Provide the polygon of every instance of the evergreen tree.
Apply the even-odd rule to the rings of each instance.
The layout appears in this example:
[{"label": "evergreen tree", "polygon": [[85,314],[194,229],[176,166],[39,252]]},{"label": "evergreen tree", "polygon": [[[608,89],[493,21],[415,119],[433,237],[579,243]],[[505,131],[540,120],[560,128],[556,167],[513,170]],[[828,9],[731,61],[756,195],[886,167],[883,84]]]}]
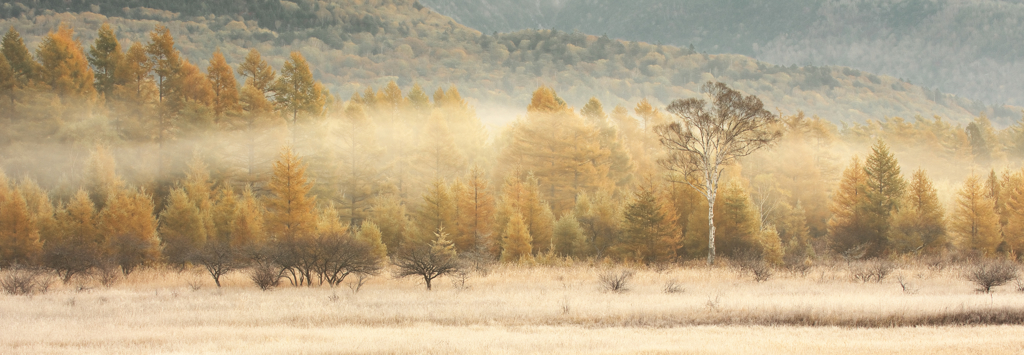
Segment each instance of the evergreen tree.
[{"label": "evergreen tree", "polygon": [[585,106],[581,110],[580,115],[586,120],[589,125],[598,130],[600,147],[608,152],[608,178],[618,186],[624,186],[632,180],[634,167],[631,157],[627,151],[625,143],[620,135],[618,130],[610,123],[601,103],[595,98],[591,98]]},{"label": "evergreen tree", "polygon": [[[497,206],[495,221],[496,226],[507,226],[513,214],[519,214],[523,219],[532,240],[534,254],[545,252],[549,249],[553,232],[554,216],[547,204],[541,198],[537,179],[530,175],[524,181],[513,175],[508,177],[505,182],[500,201]],[[500,251],[496,249],[502,245],[503,235],[495,235],[495,240],[491,241],[491,252],[497,256]]]},{"label": "evergreen tree", "polygon": [[380,190],[380,177],[377,164],[382,152],[377,145],[375,138],[375,126],[367,117],[359,104],[350,102],[343,117],[336,121],[333,131],[335,132],[337,153],[340,159],[337,169],[340,182],[340,187],[344,195],[341,204],[353,224],[366,217],[371,198]]},{"label": "evergreen tree", "polygon": [[964,182],[963,187],[958,191],[950,221],[950,232],[956,237],[959,244],[964,249],[980,251],[985,254],[993,254],[1002,240],[999,230],[998,216],[995,212],[993,200],[986,196],[983,185],[979,177],[973,175]]},{"label": "evergreen tree", "polygon": [[721,204],[716,206],[715,221],[715,229],[719,232],[718,245],[724,255],[738,256],[745,252],[753,252],[759,254],[763,252],[759,239],[761,230],[757,213],[752,209],[749,196],[738,182],[732,181],[723,191]]},{"label": "evergreen tree", "polygon": [[98,145],[91,153],[88,162],[86,173],[86,182],[85,186],[94,205],[99,209],[103,209],[109,197],[121,189],[125,182],[117,175],[115,159],[106,146]]},{"label": "evergreen tree", "polygon": [[1019,258],[1024,254],[1024,170],[1013,173],[1004,175],[1003,184],[1003,190],[1005,205],[1004,214],[1006,218],[1006,224],[1003,229],[1003,236],[1009,247]]},{"label": "evergreen tree", "polygon": [[634,193],[633,200],[624,207],[623,238],[618,246],[620,255],[625,259],[650,264],[667,261],[674,257],[674,253],[678,246],[678,233],[675,220],[677,216],[672,204],[660,198],[660,193],[652,183],[648,182],[638,187]]},{"label": "evergreen tree", "polygon": [[80,189],[69,204],[57,212],[56,217],[58,233],[45,241],[42,252],[43,265],[55,271],[65,284],[69,282],[74,275],[86,273],[93,268],[99,266],[104,256],[103,244],[97,225],[96,211],[87,193]]},{"label": "evergreen tree", "polygon": [[[430,186],[427,191],[423,196],[423,203],[416,216],[417,226],[420,231],[436,230],[440,228],[454,229],[456,222],[456,201],[450,190],[449,186],[442,180],[435,180]],[[420,235],[430,235],[425,232]]]},{"label": "evergreen tree", "polygon": [[865,212],[866,232],[862,241],[869,244],[867,256],[871,257],[883,255],[890,248],[887,244],[889,237],[892,213],[899,209],[899,203],[902,199],[906,184],[900,173],[900,168],[893,154],[889,152],[888,147],[883,141],[878,140],[872,148],[872,152],[865,161],[866,186],[865,193],[866,201]]},{"label": "evergreen tree", "polygon": [[94,69],[95,82],[94,86],[98,92],[109,98],[113,92],[117,79],[116,74],[123,58],[124,54],[121,49],[120,44],[114,32],[108,23],[103,23],[98,31],[97,37],[93,45],[90,46],[88,60]]},{"label": "evergreen tree", "polygon": [[551,252],[555,255],[567,257],[575,257],[582,256],[585,248],[585,239],[582,228],[572,211],[557,220],[554,226],[552,241]]},{"label": "evergreen tree", "polygon": [[261,245],[265,241],[264,210],[262,205],[256,198],[250,186],[246,186],[243,191],[241,201],[239,202],[235,220],[233,224],[232,237],[232,247],[243,250]]},{"label": "evergreen tree", "polygon": [[913,175],[908,186],[900,209],[893,218],[893,225],[894,229],[888,242],[894,252],[910,252],[920,250],[933,254],[944,250],[947,246],[946,230],[943,210],[936,191],[931,181],[922,169],[918,169]]},{"label": "evergreen tree", "polygon": [[418,165],[423,177],[430,180],[447,179],[453,179],[460,173],[465,166],[466,162],[462,153],[456,145],[452,134],[448,129],[448,125],[440,111],[435,110],[430,116],[421,136],[419,154]]},{"label": "evergreen tree", "polygon": [[166,97],[172,94],[173,85],[173,79],[177,77],[181,69],[182,63],[179,52],[174,47],[174,40],[168,28],[158,24],[150,34],[150,42],[146,47],[146,52],[150,58],[150,66],[157,78],[156,82],[158,89],[158,101],[162,103]]},{"label": "evergreen tree", "polygon": [[9,63],[19,84],[20,87],[25,87],[31,80],[37,80],[39,74],[42,69],[39,63],[35,62],[20,35],[13,26],[8,31],[0,42],[0,50]]},{"label": "evergreen tree", "polygon": [[621,204],[607,192],[599,191],[592,195],[581,192],[574,207],[574,214],[583,229],[586,241],[586,254],[601,258],[607,256],[614,245],[618,243],[622,227],[622,211]]},{"label": "evergreen tree", "polygon": [[249,52],[243,62],[238,66],[237,71],[238,75],[245,78],[244,85],[253,87],[261,93],[265,95],[272,91],[276,78],[276,73],[270,65],[262,58],[260,53],[257,49],[253,48]]},{"label": "evergreen tree", "polygon": [[371,209],[371,220],[381,231],[382,242],[384,243],[389,253],[393,254],[403,248],[410,242],[414,241],[415,235],[413,223],[409,220],[406,207],[402,200],[393,195],[379,196]]},{"label": "evergreen tree", "polygon": [[368,246],[372,255],[377,258],[383,260],[387,257],[388,253],[387,247],[382,240],[382,233],[376,224],[371,221],[366,221],[360,228],[356,238],[361,242]]}]

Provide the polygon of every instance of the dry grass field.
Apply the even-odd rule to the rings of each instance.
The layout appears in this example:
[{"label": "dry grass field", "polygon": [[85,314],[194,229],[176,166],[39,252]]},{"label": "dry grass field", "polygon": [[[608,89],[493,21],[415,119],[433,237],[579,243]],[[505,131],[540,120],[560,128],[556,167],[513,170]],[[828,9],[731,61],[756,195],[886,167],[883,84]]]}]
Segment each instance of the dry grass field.
[{"label": "dry grass field", "polygon": [[90,281],[54,284],[47,292],[28,296],[0,295],[0,354],[127,353],[303,354],[390,353],[464,354],[577,353],[700,353],[729,354],[766,353],[847,353],[1018,354],[1024,351],[1024,294],[1012,284],[995,288],[993,294],[980,294],[963,277],[964,267],[929,268],[919,265],[898,267],[882,282],[858,283],[844,265],[814,267],[804,275],[781,273],[762,283],[730,267],[703,268],[639,269],[624,293],[603,290],[598,277],[612,269],[600,266],[533,267],[497,266],[485,274],[473,273],[459,283],[450,278],[436,279],[434,291],[426,291],[419,279],[394,279],[385,274],[370,279],[358,293],[347,287],[279,288],[265,292],[257,290],[242,272],[230,274],[219,289],[200,271],[142,270],[106,289]]}]

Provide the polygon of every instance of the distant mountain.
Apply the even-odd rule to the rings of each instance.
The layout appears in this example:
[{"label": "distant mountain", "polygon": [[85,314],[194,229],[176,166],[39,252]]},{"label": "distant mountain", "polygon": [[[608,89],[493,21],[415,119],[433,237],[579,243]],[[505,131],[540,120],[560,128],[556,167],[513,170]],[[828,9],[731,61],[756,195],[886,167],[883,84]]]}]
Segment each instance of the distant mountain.
[{"label": "distant mountain", "polygon": [[[914,85],[900,79],[844,67],[771,65],[741,54],[700,54],[686,47],[614,40],[595,30],[578,31],[530,30],[495,34],[478,32],[420,5],[415,0],[344,0],[318,1],[254,0],[182,1],[130,0],[86,1],[76,0],[38,0],[0,5],[0,30],[15,26],[33,49],[42,37],[63,22],[72,26],[87,49],[101,24],[108,21],[123,43],[149,40],[148,34],[158,23],[170,28],[180,52],[203,69],[218,47],[233,66],[241,62],[249,48],[257,48],[278,69],[291,51],[299,51],[308,59],[318,79],[342,100],[369,87],[378,89],[392,79],[405,89],[417,83],[428,90],[456,85],[465,97],[473,101],[483,117],[498,126],[524,111],[532,92],[540,85],[552,86],[570,105],[580,107],[593,96],[609,107],[620,105],[631,107],[645,97],[662,106],[675,99],[698,96],[697,87],[708,80],[720,80],[746,93],[758,95],[768,107],[790,113],[800,111],[836,122],[862,122],[896,116],[906,118],[939,116],[964,125],[979,114],[986,114],[995,124],[1004,126],[1021,118],[1020,107],[986,104]],[[537,17],[580,5],[566,0],[549,3],[530,3]],[[755,38],[774,26],[785,27],[793,25],[752,22],[760,25],[732,26],[744,29],[739,38]],[[503,0],[489,0],[488,8],[507,10],[511,5]],[[616,24],[609,18],[592,18],[594,24]],[[763,11],[780,11],[778,7],[762,5]],[[633,20],[634,26],[643,27],[640,20]]]},{"label": "distant mountain", "polygon": [[423,4],[461,23],[486,33],[515,31],[529,28],[573,30],[615,38],[695,47],[698,52],[743,54],[778,65],[839,65],[904,79],[923,86],[989,103],[1024,105],[1024,29],[1024,0],[705,0],[558,0],[554,1],[490,0],[420,0]]}]

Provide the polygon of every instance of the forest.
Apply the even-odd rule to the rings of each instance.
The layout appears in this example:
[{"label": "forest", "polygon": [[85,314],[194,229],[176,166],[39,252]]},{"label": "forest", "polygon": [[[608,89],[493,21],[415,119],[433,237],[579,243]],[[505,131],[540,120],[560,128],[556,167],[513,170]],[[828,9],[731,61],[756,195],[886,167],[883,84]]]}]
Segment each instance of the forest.
[{"label": "forest", "polygon": [[990,103],[1008,103],[1020,106],[1024,88],[1016,78],[1021,76],[1021,48],[1015,44],[1024,40],[1020,24],[1024,19],[1024,4],[1015,0],[954,1],[948,0],[844,1],[828,0],[806,1],[722,1],[688,0],[683,1],[643,0],[630,2],[587,0],[535,2],[526,7],[518,0],[421,0],[423,4],[465,25],[484,32],[511,32],[531,28],[555,29],[607,35],[613,38],[686,47],[692,44],[699,52],[740,54],[778,65],[838,65],[901,78],[924,87]]},{"label": "forest", "polygon": [[706,50],[640,41],[625,41],[600,35],[601,31],[583,33],[567,28],[560,30],[525,30],[507,33],[481,33],[409,0],[255,1],[189,1],[40,1],[16,3],[0,8],[0,29],[18,28],[27,44],[34,47],[62,22],[76,29],[76,36],[85,43],[93,42],[101,24],[109,23],[126,49],[134,42],[148,42],[148,34],[157,23],[169,29],[183,55],[200,67],[206,67],[213,53],[219,49],[229,63],[241,62],[252,48],[258,49],[267,62],[279,68],[294,50],[301,53],[310,64],[315,78],[334,94],[346,98],[369,87],[379,88],[392,81],[405,88],[417,83],[426,88],[457,86],[462,94],[480,109],[481,119],[493,132],[510,122],[539,85],[547,85],[568,101],[582,104],[594,96],[607,105],[633,105],[644,98],[661,107],[678,98],[696,96],[700,85],[708,81],[728,82],[730,86],[759,97],[769,108],[782,108],[787,115],[802,111],[836,123],[865,123],[868,119],[931,117],[936,115],[964,125],[983,112],[999,129],[1011,125],[1019,118],[1021,107],[1006,106],[993,95],[974,100],[952,94],[955,90],[914,85],[900,75],[878,75],[848,67],[820,66],[824,63],[797,61],[785,67],[739,54],[706,54]]},{"label": "forest", "polygon": [[[376,274],[390,260],[397,265],[438,257],[471,263],[494,261],[532,265],[577,260],[656,265],[701,258],[707,251],[708,201],[691,186],[703,183],[667,170],[662,126],[682,118],[647,100],[606,108],[598,98],[588,99],[578,110],[549,86],[537,87],[514,122],[491,134],[482,123],[476,110],[455,86],[429,88],[392,82],[340,99],[314,78],[315,67],[298,51],[276,69],[254,48],[239,62],[229,63],[221,52],[214,52],[203,69],[182,55],[169,28],[157,24],[145,40],[123,47],[113,26],[101,25],[92,44],[77,41],[74,28],[61,24],[31,51],[16,28],[8,30],[0,43],[0,91],[3,178],[0,183],[0,266],[40,265],[57,272],[66,281],[91,271],[127,275],[145,265],[203,265],[215,279],[236,268],[249,268],[256,275],[279,275],[296,285],[337,284],[350,275]],[[1024,121],[997,130],[984,114],[963,125],[939,118],[889,118],[839,126],[817,117],[768,111],[780,136],[771,146],[728,165],[714,207],[718,253],[728,258],[753,258],[777,268],[801,268],[829,258],[863,259],[926,256],[950,259],[1021,256],[1024,242]]]}]

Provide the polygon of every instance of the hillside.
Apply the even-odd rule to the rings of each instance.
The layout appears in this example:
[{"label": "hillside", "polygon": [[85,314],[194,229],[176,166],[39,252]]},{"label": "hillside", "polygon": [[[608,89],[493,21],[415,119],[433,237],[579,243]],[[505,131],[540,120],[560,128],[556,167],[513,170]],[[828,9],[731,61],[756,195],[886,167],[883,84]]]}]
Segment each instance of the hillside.
[{"label": "hillside", "polygon": [[581,106],[592,96],[609,105],[631,106],[644,97],[661,106],[675,99],[696,95],[698,83],[717,79],[763,99],[766,105],[790,113],[801,111],[835,122],[858,123],[885,117],[940,116],[963,124],[984,111],[997,126],[1005,126],[1021,117],[1018,107],[986,107],[980,103],[916,86],[893,77],[876,75],[842,67],[787,67],[770,65],[743,55],[695,53],[688,48],[622,41],[575,32],[529,30],[505,34],[485,35],[408,0],[301,2],[242,1],[204,2],[111,1],[107,2],[59,1],[35,1],[32,8],[19,3],[3,7],[0,27],[16,27],[31,47],[62,21],[74,27],[83,43],[91,43],[100,24],[109,22],[123,41],[143,41],[158,22],[170,28],[182,53],[202,68],[214,50],[220,47],[229,63],[239,63],[249,48],[258,48],[273,66],[280,66],[290,51],[300,51],[315,69],[315,75],[337,96],[345,98],[368,87],[380,87],[392,79],[405,88],[415,82],[428,89],[455,85],[483,111],[481,115],[494,126],[510,121],[538,85],[551,85],[572,106]]},{"label": "hillside", "polygon": [[923,86],[990,103],[1024,104],[1024,83],[1017,79],[1024,76],[1023,46],[1024,36],[1024,3],[1018,0],[955,1],[950,0],[874,1],[769,1],[643,0],[626,2],[607,0],[567,0],[551,2],[536,2],[531,6],[523,6],[520,0],[422,0],[424,4],[484,33],[513,31],[530,28],[577,29],[585,33],[604,34],[614,38],[684,46],[693,45],[701,52],[742,54],[779,65],[839,65],[902,78]]}]

